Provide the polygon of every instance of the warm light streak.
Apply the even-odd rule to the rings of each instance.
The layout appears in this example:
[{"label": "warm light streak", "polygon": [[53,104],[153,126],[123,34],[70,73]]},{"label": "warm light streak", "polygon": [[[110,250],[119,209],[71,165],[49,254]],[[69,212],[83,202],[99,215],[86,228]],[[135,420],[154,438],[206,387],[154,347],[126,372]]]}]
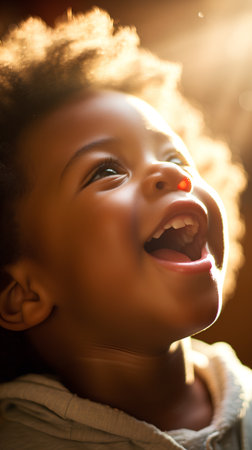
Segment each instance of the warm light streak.
[{"label": "warm light streak", "polygon": [[[252,159],[250,155],[245,156],[245,151],[250,152],[251,131],[252,93],[252,37],[251,33],[252,25],[252,5],[248,2],[238,2],[234,0],[224,0],[220,2],[209,0],[204,3],[204,11],[195,9],[194,21],[195,17],[199,20],[190,26],[185,22],[178,33],[173,30],[173,34],[156,42],[154,49],[160,55],[165,58],[182,63],[183,71],[183,91],[189,98],[193,98],[196,104],[205,108],[207,116],[209,129],[218,137],[227,140],[233,150],[246,158]],[[188,14],[192,11],[186,3],[184,7]],[[174,15],[179,13],[174,6]]]}]

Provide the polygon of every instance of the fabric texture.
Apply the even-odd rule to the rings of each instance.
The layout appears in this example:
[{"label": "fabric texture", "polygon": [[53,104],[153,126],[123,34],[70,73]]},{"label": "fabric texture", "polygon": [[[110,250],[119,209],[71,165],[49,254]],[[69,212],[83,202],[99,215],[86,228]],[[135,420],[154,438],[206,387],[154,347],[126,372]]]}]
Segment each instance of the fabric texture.
[{"label": "fabric texture", "polygon": [[212,423],[207,427],[199,431],[185,429],[163,432],[153,425],[136,419],[121,411],[74,395],[53,377],[32,374],[21,377],[11,382],[0,385],[0,450],[12,450],[16,449],[25,450],[73,450],[78,449],[95,450],[103,450],[107,448],[114,450],[144,449],[149,450],[174,450],[178,449],[197,450],[206,449],[210,450],[233,449],[252,450],[252,371],[241,364],[228,344],[218,343],[211,346],[199,341],[192,340],[192,357],[195,365],[195,369],[208,387],[213,402],[214,412]]}]

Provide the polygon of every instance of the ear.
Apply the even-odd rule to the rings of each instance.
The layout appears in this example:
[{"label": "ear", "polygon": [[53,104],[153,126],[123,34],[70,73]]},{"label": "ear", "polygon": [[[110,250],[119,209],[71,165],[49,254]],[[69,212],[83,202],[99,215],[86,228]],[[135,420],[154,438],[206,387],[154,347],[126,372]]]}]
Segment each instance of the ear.
[{"label": "ear", "polygon": [[28,329],[44,321],[52,313],[53,306],[48,298],[44,295],[39,293],[39,288],[37,291],[31,290],[27,275],[26,266],[19,262],[11,266],[8,266],[7,273],[11,276],[10,281],[3,291],[0,292],[0,326],[6,329],[17,331]]}]

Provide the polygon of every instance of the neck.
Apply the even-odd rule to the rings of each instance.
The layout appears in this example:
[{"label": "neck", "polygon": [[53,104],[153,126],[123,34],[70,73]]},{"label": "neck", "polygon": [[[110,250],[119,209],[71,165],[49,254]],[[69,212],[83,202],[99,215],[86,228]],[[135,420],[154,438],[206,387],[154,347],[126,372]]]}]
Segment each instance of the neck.
[{"label": "neck", "polygon": [[121,410],[138,419],[152,424],[165,431],[182,428],[187,428],[197,430],[209,425],[212,417],[212,407],[208,392],[204,384],[194,373],[190,347],[190,339],[185,340],[174,343],[165,351],[159,353],[151,354],[103,345],[88,344],[88,339],[77,340],[74,333],[61,335],[61,341],[51,338],[52,334],[42,327],[33,327],[28,335],[44,360],[58,374],[68,388],[80,397],[89,399]]},{"label": "neck", "polygon": [[70,377],[79,388],[81,396],[86,396],[86,392],[92,393],[92,398],[103,403],[107,403],[108,392],[110,396],[110,403],[117,407],[119,400],[125,402],[129,400],[129,392],[136,394],[143,398],[141,394],[150,389],[149,395],[156,400],[164,398],[164,389],[171,398],[174,394],[174,389],[170,389],[170,382],[174,379],[179,386],[178,390],[186,384],[186,373],[182,347],[179,342],[166,352],[159,355],[149,355],[137,353],[122,349],[107,347],[92,347],[85,351],[85,355],[75,356],[72,362],[79,369],[73,372],[73,364],[71,367]]},{"label": "neck", "polygon": [[199,386],[195,382],[192,364],[189,358],[185,359],[185,354],[190,353],[188,346],[188,341],[173,344],[166,352],[159,355],[145,355],[119,349],[90,346],[80,357],[75,355],[69,364],[69,357],[67,367],[61,368],[60,372],[64,374],[64,380],[69,389],[80,396],[122,410],[138,419],[154,424],[164,430],[186,427],[199,429],[203,426],[191,424],[192,410],[198,401],[198,394]]}]

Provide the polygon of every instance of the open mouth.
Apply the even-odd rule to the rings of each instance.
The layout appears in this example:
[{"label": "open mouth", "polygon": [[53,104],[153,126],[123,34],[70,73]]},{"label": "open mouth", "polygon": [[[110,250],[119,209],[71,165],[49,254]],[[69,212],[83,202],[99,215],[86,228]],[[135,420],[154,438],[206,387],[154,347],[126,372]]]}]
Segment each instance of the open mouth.
[{"label": "open mouth", "polygon": [[145,242],[144,247],[145,251],[155,257],[169,261],[185,263],[199,260],[202,255],[202,251],[206,243],[206,231],[200,222],[200,221],[196,215],[182,214],[170,219],[163,225]]}]

